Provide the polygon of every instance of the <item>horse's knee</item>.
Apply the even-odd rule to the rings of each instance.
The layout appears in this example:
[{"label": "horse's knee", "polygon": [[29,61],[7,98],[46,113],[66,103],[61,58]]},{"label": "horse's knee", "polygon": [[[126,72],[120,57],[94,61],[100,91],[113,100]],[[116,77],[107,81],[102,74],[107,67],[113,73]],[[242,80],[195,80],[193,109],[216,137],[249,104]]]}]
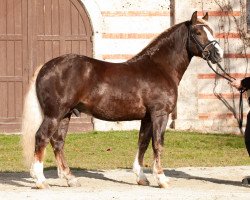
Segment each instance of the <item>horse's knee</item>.
[{"label": "horse's knee", "polygon": [[141,152],[145,152],[147,150],[149,143],[150,142],[146,142],[144,143],[140,143],[139,145],[139,149]]},{"label": "horse's knee", "polygon": [[64,146],[64,141],[62,140],[58,141],[54,141],[52,142],[53,144],[52,143],[53,149],[53,151],[56,153],[62,151],[62,150]]}]

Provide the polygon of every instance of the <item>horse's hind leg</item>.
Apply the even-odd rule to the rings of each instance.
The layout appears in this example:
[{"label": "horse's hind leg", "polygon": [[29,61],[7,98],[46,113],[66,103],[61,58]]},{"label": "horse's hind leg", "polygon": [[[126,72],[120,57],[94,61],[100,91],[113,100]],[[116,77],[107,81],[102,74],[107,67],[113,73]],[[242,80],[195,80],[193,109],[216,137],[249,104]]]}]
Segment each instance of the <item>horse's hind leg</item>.
[{"label": "horse's hind leg", "polygon": [[150,116],[148,116],[141,120],[141,125],[139,134],[138,147],[138,152],[137,152],[133,166],[133,170],[137,177],[137,183],[140,185],[149,185],[149,182],[143,172],[143,161],[144,155],[148,147],[150,140],[152,136],[152,125],[151,121]]},{"label": "horse's hind leg", "polygon": [[43,121],[35,136],[35,146],[34,163],[32,164],[31,171],[31,176],[35,178],[36,180],[36,187],[40,189],[47,188],[50,186],[46,183],[46,180],[43,173],[43,161],[44,157],[45,149],[51,138],[53,134],[57,131],[58,125],[58,120],[55,118],[50,118],[45,116]]},{"label": "horse's hind leg", "polygon": [[57,163],[58,175],[60,178],[64,178],[66,179],[69,186],[71,187],[75,187],[80,186],[80,184],[77,179],[71,172],[69,167],[68,166],[64,156],[64,146],[65,140],[67,133],[70,119],[70,115],[69,115],[60,122],[58,130],[52,137],[50,141],[53,148],[53,149]]}]

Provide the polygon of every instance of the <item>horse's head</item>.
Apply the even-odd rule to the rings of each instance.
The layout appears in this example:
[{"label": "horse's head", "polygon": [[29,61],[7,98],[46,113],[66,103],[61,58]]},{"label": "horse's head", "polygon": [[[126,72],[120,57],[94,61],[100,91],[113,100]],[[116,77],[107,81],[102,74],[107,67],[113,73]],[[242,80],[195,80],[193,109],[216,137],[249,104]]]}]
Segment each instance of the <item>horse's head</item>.
[{"label": "horse's head", "polygon": [[213,36],[213,30],[210,24],[207,22],[208,18],[208,13],[201,19],[197,17],[197,12],[198,11],[194,12],[191,18],[189,29],[189,36],[188,40],[189,50],[193,55],[201,57],[206,60],[210,60],[213,63],[219,62],[222,60],[223,56],[223,51],[219,44],[215,39]]}]

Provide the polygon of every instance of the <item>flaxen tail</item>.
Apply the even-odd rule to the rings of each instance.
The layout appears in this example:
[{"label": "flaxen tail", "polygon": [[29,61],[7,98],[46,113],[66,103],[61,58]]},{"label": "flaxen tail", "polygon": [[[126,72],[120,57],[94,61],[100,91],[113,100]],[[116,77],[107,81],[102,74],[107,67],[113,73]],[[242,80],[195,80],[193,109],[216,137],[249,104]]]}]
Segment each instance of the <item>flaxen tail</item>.
[{"label": "flaxen tail", "polygon": [[41,124],[43,120],[43,114],[37,97],[36,88],[36,80],[38,73],[40,70],[42,66],[40,66],[35,72],[35,73],[30,83],[24,102],[22,121],[22,127],[21,131],[22,135],[22,141],[23,151],[25,159],[25,161],[28,167],[30,167],[34,157],[35,143],[35,135]]}]

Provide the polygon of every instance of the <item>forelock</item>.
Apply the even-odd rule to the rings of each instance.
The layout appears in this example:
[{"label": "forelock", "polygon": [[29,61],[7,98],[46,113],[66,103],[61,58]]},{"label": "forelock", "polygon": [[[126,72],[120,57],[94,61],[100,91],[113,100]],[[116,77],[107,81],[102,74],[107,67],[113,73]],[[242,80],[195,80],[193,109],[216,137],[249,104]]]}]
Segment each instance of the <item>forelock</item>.
[{"label": "forelock", "polygon": [[209,27],[212,31],[214,34],[214,28],[212,24],[206,21],[201,18],[198,18],[197,21],[198,24],[203,24]]}]

